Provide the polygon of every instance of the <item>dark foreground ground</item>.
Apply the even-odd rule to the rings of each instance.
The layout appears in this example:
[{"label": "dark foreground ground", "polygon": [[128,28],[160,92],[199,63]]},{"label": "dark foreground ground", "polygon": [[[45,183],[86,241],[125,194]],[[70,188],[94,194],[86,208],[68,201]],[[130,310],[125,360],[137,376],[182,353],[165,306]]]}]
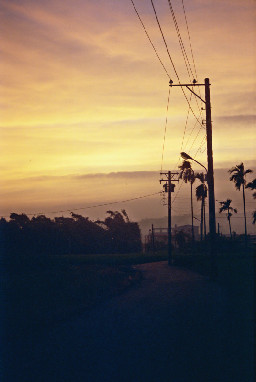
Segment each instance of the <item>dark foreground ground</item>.
[{"label": "dark foreground ground", "polygon": [[142,282],[128,291],[88,310],[80,316],[52,328],[44,329],[39,333],[27,336],[21,340],[17,339],[6,344],[4,360],[4,382],[89,381],[109,382],[118,381],[144,382],[149,381],[192,382],[208,381],[221,382],[253,382],[253,313],[251,309],[245,312],[240,310],[227,288],[191,271],[176,267],[169,268],[166,261],[135,266],[144,274]]}]

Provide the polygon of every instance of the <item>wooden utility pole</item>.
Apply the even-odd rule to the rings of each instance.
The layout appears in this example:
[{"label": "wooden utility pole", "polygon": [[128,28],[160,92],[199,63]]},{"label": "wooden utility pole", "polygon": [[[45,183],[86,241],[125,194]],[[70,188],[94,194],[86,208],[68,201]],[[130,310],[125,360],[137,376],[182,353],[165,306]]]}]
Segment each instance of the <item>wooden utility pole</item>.
[{"label": "wooden utility pole", "polygon": [[[205,104],[206,116],[206,124],[207,146],[207,159],[208,163],[207,178],[209,198],[209,225],[210,235],[214,241],[216,233],[215,203],[214,188],[214,182],[213,161],[212,138],[212,127],[211,114],[210,91],[210,83],[209,78],[205,78],[204,84],[198,84],[195,79],[192,84],[174,84],[171,79],[169,83],[171,87],[177,86],[181,87],[185,87]],[[205,86],[205,100],[204,100],[189,87],[194,87],[196,86]],[[195,161],[201,165],[199,162],[192,158],[189,158]]]},{"label": "wooden utility pole", "polygon": [[161,172],[160,175],[164,175],[168,178],[166,179],[160,179],[160,184],[165,181],[164,188],[165,192],[168,192],[168,265],[171,266],[173,261],[172,256],[172,247],[171,228],[171,193],[174,192],[175,184],[172,183],[172,181],[179,181],[179,179],[173,179],[174,175],[179,175],[179,173],[177,172],[173,172],[169,171],[167,172]]},{"label": "wooden utility pole", "polygon": [[[211,113],[210,90],[210,83],[209,78],[205,78],[204,84],[199,84],[194,79],[192,84],[174,84],[171,79],[169,83],[171,87],[176,86],[185,87],[205,104],[206,116],[206,125],[207,147],[207,159],[208,163],[207,178],[208,187],[209,203],[209,226],[211,246],[210,250],[212,259],[212,277],[214,278],[216,274],[215,244],[216,232],[215,202],[214,187],[214,180],[213,161],[212,138],[212,126]],[[205,101],[192,89],[196,86],[205,86]],[[190,157],[190,158],[198,163],[204,167],[201,163]]]},{"label": "wooden utility pole", "polygon": [[209,198],[209,229],[211,237],[214,239],[216,234],[216,229],[215,206],[214,182],[213,161],[212,138],[212,125],[211,114],[210,91],[210,87],[209,78],[205,78],[205,94],[206,116],[206,124],[207,146],[207,154],[208,166],[207,179]]}]

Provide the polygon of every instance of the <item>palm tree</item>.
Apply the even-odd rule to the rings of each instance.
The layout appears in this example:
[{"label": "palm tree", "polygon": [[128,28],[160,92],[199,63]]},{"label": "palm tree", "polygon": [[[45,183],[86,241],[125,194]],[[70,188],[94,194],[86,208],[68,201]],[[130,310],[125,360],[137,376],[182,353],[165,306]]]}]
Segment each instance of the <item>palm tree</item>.
[{"label": "palm tree", "polygon": [[[256,177],[254,180],[248,183],[245,187],[246,188],[250,188],[252,190],[256,190]],[[253,198],[256,199],[256,192],[253,193]]]},{"label": "palm tree", "polygon": [[220,213],[224,212],[222,211],[227,211],[227,218],[229,223],[230,237],[232,238],[231,221],[232,212],[237,213],[237,209],[234,209],[231,205],[232,200],[228,199],[225,201],[221,201],[219,202],[221,206],[219,210]]},{"label": "palm tree", "polygon": [[247,235],[246,214],[245,205],[245,191],[244,191],[246,184],[246,180],[245,178],[246,174],[251,173],[252,173],[252,170],[251,169],[245,170],[244,165],[242,162],[240,165],[237,165],[229,170],[229,173],[232,174],[230,178],[230,181],[234,181],[236,189],[240,191],[241,186],[242,186],[243,194],[243,202],[244,212],[245,232],[245,238]]},{"label": "palm tree", "polygon": [[256,222],[256,212],[255,210],[252,214],[253,218],[253,224],[255,224]]},{"label": "palm tree", "polygon": [[[246,188],[250,188],[252,190],[256,190],[256,177],[255,179],[248,183],[245,187]],[[256,209],[252,214],[253,220],[253,224],[255,224],[256,222]],[[253,192],[253,198],[256,199],[256,192]]]},{"label": "palm tree", "polygon": [[196,189],[196,195],[198,202],[200,199],[201,203],[201,221],[200,225],[201,239],[202,241],[203,235],[203,228],[204,230],[204,237],[206,237],[206,231],[205,212],[205,200],[207,196],[207,187],[204,182],[205,182],[205,177],[204,173],[198,173],[197,175],[196,173],[196,178],[198,178],[201,182],[201,183]]},{"label": "palm tree", "polygon": [[180,171],[179,178],[184,180],[185,183],[189,182],[190,183],[191,191],[191,208],[192,226],[192,239],[194,242],[194,226],[193,219],[194,221],[193,208],[193,184],[195,181],[195,175],[190,162],[186,160],[184,160],[182,164],[182,165],[179,166]]}]

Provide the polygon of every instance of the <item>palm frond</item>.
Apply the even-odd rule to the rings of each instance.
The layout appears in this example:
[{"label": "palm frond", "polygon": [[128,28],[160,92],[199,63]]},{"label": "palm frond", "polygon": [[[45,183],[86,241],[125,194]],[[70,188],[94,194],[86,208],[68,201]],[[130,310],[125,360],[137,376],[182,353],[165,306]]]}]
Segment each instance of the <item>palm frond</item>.
[{"label": "palm frond", "polygon": [[255,190],[256,188],[256,178],[254,179],[245,186],[246,188],[250,188],[251,190]]}]

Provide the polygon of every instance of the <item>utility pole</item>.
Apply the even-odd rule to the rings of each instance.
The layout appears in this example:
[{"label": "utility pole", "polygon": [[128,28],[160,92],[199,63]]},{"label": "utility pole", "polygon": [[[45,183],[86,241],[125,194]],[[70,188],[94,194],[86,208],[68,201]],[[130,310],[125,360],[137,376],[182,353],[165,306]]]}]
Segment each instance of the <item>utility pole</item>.
[{"label": "utility pole", "polygon": [[173,261],[172,256],[172,248],[171,227],[171,193],[174,192],[175,184],[172,183],[172,181],[179,181],[179,179],[174,179],[174,176],[180,174],[177,172],[173,172],[169,171],[167,172],[161,172],[160,175],[164,175],[168,178],[166,179],[160,179],[160,183],[165,182],[163,186],[164,190],[168,193],[168,265],[171,266]]},{"label": "utility pole", "polygon": [[[209,78],[205,78],[204,84],[199,84],[194,79],[192,84],[174,84],[171,79],[169,83],[171,87],[176,86],[185,87],[205,104],[206,116],[206,126],[207,148],[207,160],[208,164],[207,177],[208,188],[209,202],[209,226],[211,246],[212,264],[212,277],[214,277],[216,273],[216,261],[214,253],[215,251],[216,226],[215,207],[214,182],[213,160],[212,139],[212,126],[211,113],[210,90],[210,83]],[[192,88],[196,86],[205,86],[205,100],[200,97]]]},{"label": "utility pole", "polygon": [[210,87],[209,78],[205,78],[205,94],[206,116],[206,124],[207,146],[207,151],[208,167],[207,178],[209,198],[209,226],[210,234],[213,241],[216,234],[216,229],[215,206],[214,183],[213,161],[212,140],[212,125],[211,114],[210,91]]},{"label": "utility pole", "polygon": [[[215,207],[214,184],[213,161],[212,138],[212,127],[211,114],[210,91],[210,83],[209,78],[205,78],[205,82],[199,85],[195,79],[192,84],[174,84],[171,79],[169,83],[171,87],[177,86],[181,87],[185,87],[205,104],[206,116],[206,125],[207,147],[207,159],[208,163],[207,178],[209,198],[209,225],[210,235],[214,240],[216,233],[216,228]],[[189,87],[204,86],[205,88],[205,101]]]}]

